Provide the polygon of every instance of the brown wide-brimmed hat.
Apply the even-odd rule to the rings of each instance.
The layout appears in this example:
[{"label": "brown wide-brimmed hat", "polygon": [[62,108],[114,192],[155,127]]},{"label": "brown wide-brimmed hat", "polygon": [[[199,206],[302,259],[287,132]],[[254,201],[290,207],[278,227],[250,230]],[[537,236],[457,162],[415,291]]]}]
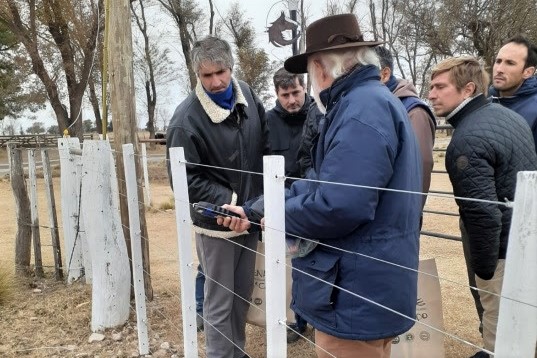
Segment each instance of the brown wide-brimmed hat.
[{"label": "brown wide-brimmed hat", "polygon": [[284,66],[286,70],[292,73],[307,73],[307,60],[310,55],[319,52],[337,49],[366,46],[370,47],[382,44],[384,41],[364,41],[355,14],[341,14],[332,16],[325,17],[314,22],[309,25],[306,30],[306,52],[289,58],[285,61]]}]

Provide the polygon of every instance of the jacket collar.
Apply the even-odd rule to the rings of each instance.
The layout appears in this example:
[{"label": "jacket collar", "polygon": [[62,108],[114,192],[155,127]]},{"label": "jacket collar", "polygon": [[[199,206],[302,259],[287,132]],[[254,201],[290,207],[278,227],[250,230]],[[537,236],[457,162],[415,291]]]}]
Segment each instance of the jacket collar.
[{"label": "jacket collar", "polygon": [[447,116],[446,119],[455,129],[462,119],[467,115],[489,103],[489,100],[482,94],[478,95],[465,101],[464,101]]},{"label": "jacket collar", "polygon": [[352,69],[346,74],[336,79],[330,87],[320,92],[319,97],[321,101],[327,109],[327,113],[331,108],[339,99],[343,95],[351,88],[355,86],[359,83],[371,79],[380,81],[380,76],[378,67],[371,65],[362,66],[358,65]]},{"label": "jacket collar", "polygon": [[[228,110],[223,108],[217,105],[208,95],[205,91],[201,84],[201,81],[198,80],[195,90],[195,93],[201,104],[204,110],[209,117],[212,122],[217,124],[223,122],[231,113],[234,109]],[[235,106],[239,105],[249,106],[243,94],[238,81],[234,78],[232,78],[233,89],[236,99]]]},{"label": "jacket collar", "polygon": [[489,88],[489,92],[491,99],[496,101],[501,99],[502,101],[507,100],[515,100],[519,97],[531,95],[537,93],[537,76],[532,76],[524,81],[514,94],[511,96],[501,97],[498,91],[492,86]]}]

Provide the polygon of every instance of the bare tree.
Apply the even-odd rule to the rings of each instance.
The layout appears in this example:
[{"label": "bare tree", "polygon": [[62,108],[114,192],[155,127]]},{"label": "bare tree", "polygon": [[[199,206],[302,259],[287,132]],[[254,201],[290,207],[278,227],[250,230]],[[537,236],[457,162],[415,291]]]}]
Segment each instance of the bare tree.
[{"label": "bare tree", "polygon": [[272,74],[274,70],[274,66],[270,61],[266,52],[256,46],[255,34],[255,30],[250,20],[247,19],[238,2],[236,2],[231,5],[226,18],[228,24],[228,28],[236,48],[237,61],[238,63],[235,72],[236,76],[250,85],[255,92],[265,104],[272,98],[271,85]]},{"label": "bare tree", "polygon": [[329,16],[346,13],[355,13],[358,4],[358,0],[347,0],[343,1],[337,0],[326,0],[325,7],[322,12],[324,16]]},{"label": "bare tree", "polygon": [[[196,37],[197,26],[204,23],[204,16],[203,12],[199,7],[195,0],[158,0],[163,7],[171,16],[175,22],[179,31],[181,45],[190,82],[190,88],[194,89],[197,83],[196,73],[192,67],[192,63],[190,57],[191,47],[197,36]],[[212,30],[212,22],[214,15],[212,11],[212,1],[210,1],[211,11],[211,21],[210,30]]]},{"label": "bare tree", "polygon": [[439,7],[439,14],[436,26],[442,41],[446,43],[454,54],[468,54],[480,56],[488,66],[492,66],[496,53],[504,40],[516,34],[524,34],[534,41],[537,39],[537,3],[533,0],[522,0],[514,2],[505,0],[490,1],[486,0],[465,1],[461,0],[443,0]]},{"label": "bare tree", "polygon": [[210,17],[209,26],[209,34],[212,35],[213,35],[214,27],[214,17],[215,15],[213,1],[211,0],[209,0]]},{"label": "bare tree", "polygon": [[143,59],[142,64],[145,74],[146,72],[144,87],[146,96],[147,112],[148,118],[146,127],[149,132],[149,139],[155,139],[155,111],[157,100],[157,96],[155,74],[155,70],[153,61],[154,51],[151,51],[151,46],[149,38],[145,13],[145,9],[144,0],[140,0],[137,7],[134,6],[135,1],[131,1],[130,4],[132,14],[143,39]]},{"label": "bare tree", "polygon": [[[31,60],[33,71],[43,84],[61,130],[71,127],[71,132],[75,135],[82,136],[82,122],[80,118],[82,101],[94,61],[96,44],[101,21],[103,17],[103,0],[92,0],[85,2],[70,0],[44,0],[40,1],[32,0],[25,1],[11,0],[3,0],[0,4],[0,21],[6,25],[24,47],[26,54]],[[67,100],[62,97],[62,88],[66,88],[67,94]],[[56,67],[54,60],[60,65]]]}]

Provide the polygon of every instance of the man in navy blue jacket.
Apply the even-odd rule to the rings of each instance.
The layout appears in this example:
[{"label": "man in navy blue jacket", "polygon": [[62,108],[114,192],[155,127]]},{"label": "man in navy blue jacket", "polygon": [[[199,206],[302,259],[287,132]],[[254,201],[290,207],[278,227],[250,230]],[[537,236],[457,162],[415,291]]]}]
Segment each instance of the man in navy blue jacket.
[{"label": "man in navy blue jacket", "polygon": [[491,99],[495,102],[500,104],[516,112],[526,119],[532,131],[535,143],[537,143],[537,77],[535,77],[535,72],[537,64],[537,47],[529,42],[524,36],[518,35],[507,40],[504,46],[498,52],[493,68],[493,84],[490,90]]},{"label": "man in navy blue jacket", "polygon": [[[412,328],[416,311],[417,288],[418,244],[422,195],[397,192],[399,190],[422,192],[420,151],[404,106],[380,81],[378,57],[371,47],[380,43],[363,40],[355,15],[343,14],[323,18],[311,24],[306,31],[306,52],[286,60],[285,67],[291,73],[308,73],[312,81],[314,97],[321,111],[326,113],[319,126],[319,137],[313,149],[313,170],[308,171],[307,178],[315,181],[295,181],[287,193],[285,205],[286,233],[318,241],[317,246],[304,256],[293,259],[293,292],[292,309],[306,319],[314,328],[318,357],[361,357],[386,358],[390,356],[392,338]],[[219,222],[234,230],[245,229],[250,223],[234,218],[220,218]],[[245,218],[248,206],[242,209],[232,208]],[[335,185],[334,182],[364,186],[358,187]]]}]

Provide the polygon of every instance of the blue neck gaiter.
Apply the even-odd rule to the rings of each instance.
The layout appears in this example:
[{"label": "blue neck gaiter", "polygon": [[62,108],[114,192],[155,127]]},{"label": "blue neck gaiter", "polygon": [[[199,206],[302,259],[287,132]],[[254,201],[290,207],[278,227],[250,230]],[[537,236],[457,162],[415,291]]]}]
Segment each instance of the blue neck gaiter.
[{"label": "blue neck gaiter", "polygon": [[233,85],[231,81],[228,87],[225,91],[217,93],[211,93],[205,90],[205,91],[208,95],[216,104],[225,109],[230,110],[233,108],[234,102]]}]

